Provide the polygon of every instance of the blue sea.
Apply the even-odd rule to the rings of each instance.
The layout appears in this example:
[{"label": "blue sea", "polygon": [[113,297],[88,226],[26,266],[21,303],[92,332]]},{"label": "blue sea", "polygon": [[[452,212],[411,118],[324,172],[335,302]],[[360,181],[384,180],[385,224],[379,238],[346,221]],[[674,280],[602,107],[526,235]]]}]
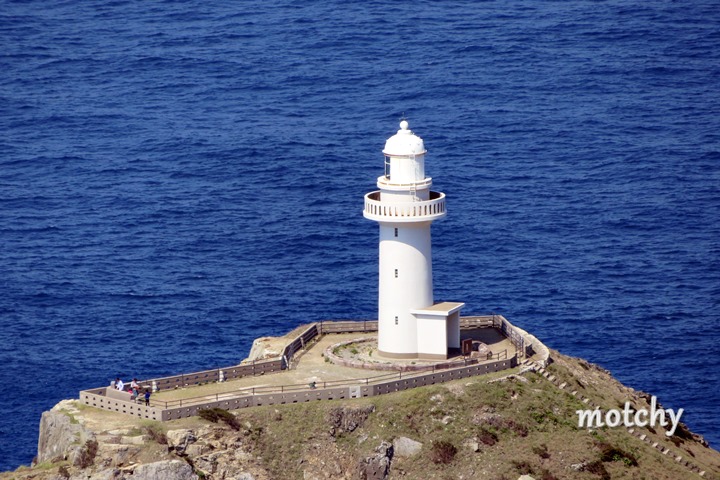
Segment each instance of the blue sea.
[{"label": "blue sea", "polygon": [[430,150],[425,164],[437,190],[447,193],[448,218],[433,225],[435,299],[465,301],[465,314],[500,313],[564,353],[597,362],[629,386],[655,394],[666,407],[686,409],[682,420],[719,448],[720,315],[720,5],[716,2],[630,1],[280,1],[209,2],[191,1],[4,1],[0,3],[0,371],[0,471],[30,463],[35,453],[40,415],[62,399],[76,397],[80,389],[106,384],[114,377],[152,377],[233,364],[245,358],[255,337],[283,333],[299,324],[324,319],[373,319],[377,308],[377,224],[362,218],[363,196],[383,171],[383,145],[404,117]]}]

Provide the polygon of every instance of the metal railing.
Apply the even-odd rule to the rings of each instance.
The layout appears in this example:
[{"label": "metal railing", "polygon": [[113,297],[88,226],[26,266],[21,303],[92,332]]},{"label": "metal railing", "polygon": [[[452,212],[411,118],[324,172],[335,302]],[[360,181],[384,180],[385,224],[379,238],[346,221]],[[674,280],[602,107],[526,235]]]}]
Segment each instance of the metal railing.
[{"label": "metal railing", "polygon": [[430,192],[431,199],[429,200],[410,202],[392,202],[379,200],[379,190],[365,195],[364,215],[369,218],[388,218],[397,221],[402,221],[405,219],[411,221],[423,218],[431,219],[443,217],[446,213],[445,194],[440,192]]}]

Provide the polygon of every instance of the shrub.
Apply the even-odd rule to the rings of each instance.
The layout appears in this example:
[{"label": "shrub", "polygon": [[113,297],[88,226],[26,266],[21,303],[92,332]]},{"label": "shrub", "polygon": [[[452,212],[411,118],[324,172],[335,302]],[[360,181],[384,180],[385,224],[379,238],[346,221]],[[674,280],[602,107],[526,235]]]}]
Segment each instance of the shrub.
[{"label": "shrub", "polygon": [[682,439],[690,440],[694,440],[693,434],[692,433],[684,423],[680,422],[679,423],[674,435]]},{"label": "shrub", "polygon": [[153,440],[157,443],[163,445],[167,445],[167,437],[161,426],[155,425],[155,424],[145,425],[144,429],[145,433]]},{"label": "shrub", "polygon": [[84,446],[80,452],[79,456],[76,462],[77,466],[81,468],[87,468],[91,466],[94,462],[98,449],[98,442],[94,440],[87,440]]},{"label": "shrub", "polygon": [[518,436],[523,437],[527,437],[529,431],[527,426],[516,422],[513,420],[507,420],[506,423],[507,427],[514,431]]},{"label": "shrub", "polygon": [[498,441],[498,437],[495,433],[488,430],[484,428],[481,428],[478,434],[478,440],[484,444],[490,446],[495,445]]},{"label": "shrub", "polygon": [[549,470],[545,469],[541,470],[541,475],[540,480],[559,480],[557,477],[552,474]]},{"label": "shrub", "polygon": [[58,467],[58,475],[63,478],[68,479],[70,478],[70,474],[67,467],[68,466],[62,465]]},{"label": "shrub", "polygon": [[536,446],[532,447],[532,449],[533,453],[537,454],[540,458],[544,459],[548,459],[551,456],[549,452],[546,444],[541,444],[540,446]]},{"label": "shrub", "polygon": [[599,460],[587,464],[584,468],[584,471],[600,476],[601,480],[611,480],[611,476],[607,471],[603,463]]},{"label": "shrub", "polygon": [[628,466],[639,466],[636,457],[632,454],[625,451],[619,448],[610,446],[611,445],[606,445],[602,448],[600,460],[604,462],[616,462],[620,461],[624,463]]},{"label": "shrub", "polygon": [[535,473],[532,467],[528,462],[524,461],[512,461],[513,466],[519,474],[524,475],[531,475]]},{"label": "shrub", "polygon": [[216,411],[216,408],[210,408],[206,409],[202,409],[198,411],[198,416],[203,419],[209,421],[213,423],[217,423],[219,421],[219,417]]},{"label": "shrub", "polygon": [[213,423],[217,423],[222,421],[234,430],[240,430],[240,425],[236,417],[227,410],[216,407],[213,408],[201,409],[197,414],[202,418]]},{"label": "shrub", "polygon": [[452,462],[457,452],[457,448],[449,442],[445,441],[435,441],[432,445],[430,453],[430,459],[436,464],[448,464]]}]

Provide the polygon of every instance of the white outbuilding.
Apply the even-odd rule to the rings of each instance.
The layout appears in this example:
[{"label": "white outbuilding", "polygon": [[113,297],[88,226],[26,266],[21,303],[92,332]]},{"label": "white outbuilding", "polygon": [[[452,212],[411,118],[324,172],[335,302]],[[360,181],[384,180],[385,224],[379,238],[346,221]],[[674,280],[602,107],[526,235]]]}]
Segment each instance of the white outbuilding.
[{"label": "white outbuilding", "polygon": [[408,129],[408,122],[403,120],[397,133],[388,139],[383,152],[385,156],[385,173],[377,179],[378,190],[365,194],[364,217],[378,222],[380,227],[379,266],[378,347],[380,355],[394,358],[444,359],[448,357],[448,349],[460,349],[459,311],[465,304],[449,302],[434,304],[433,299],[431,236],[431,223],[446,216],[445,194],[430,190],[432,179],[425,176],[425,149],[423,139]]}]

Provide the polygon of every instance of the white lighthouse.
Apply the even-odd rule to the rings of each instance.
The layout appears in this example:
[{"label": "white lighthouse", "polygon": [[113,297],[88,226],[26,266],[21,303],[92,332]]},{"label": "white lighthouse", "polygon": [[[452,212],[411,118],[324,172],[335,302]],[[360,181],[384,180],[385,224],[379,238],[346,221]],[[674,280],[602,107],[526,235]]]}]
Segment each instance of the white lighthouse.
[{"label": "white lighthouse", "polygon": [[459,312],[464,304],[447,302],[433,304],[431,234],[431,222],[446,216],[445,194],[429,190],[433,180],[425,175],[425,149],[423,140],[408,129],[408,122],[403,120],[397,133],[388,139],[383,152],[385,156],[385,173],[377,179],[378,190],[365,194],[364,217],[378,222],[380,227],[379,266],[378,348],[380,355],[396,358],[445,359],[450,348],[460,348]]}]

